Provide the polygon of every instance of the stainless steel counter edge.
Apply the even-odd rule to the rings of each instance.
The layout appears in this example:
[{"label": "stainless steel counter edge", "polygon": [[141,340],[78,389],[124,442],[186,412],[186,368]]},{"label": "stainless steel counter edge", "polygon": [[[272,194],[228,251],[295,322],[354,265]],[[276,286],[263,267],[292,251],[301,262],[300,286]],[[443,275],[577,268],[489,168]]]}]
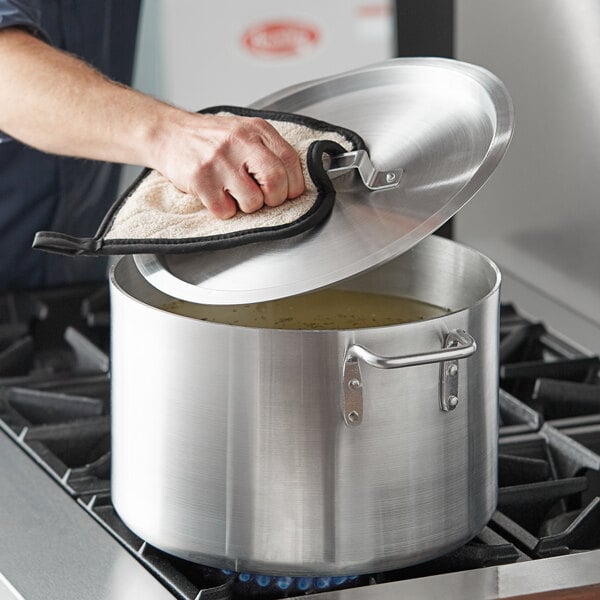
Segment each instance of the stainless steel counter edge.
[{"label": "stainless steel counter edge", "polygon": [[4,432],[0,432],[0,598],[31,600],[120,600],[136,598],[147,600],[173,600],[173,596],[44,472]]},{"label": "stainless steel counter edge", "polygon": [[371,599],[384,600],[402,598],[424,600],[466,600],[495,600],[522,595],[572,588],[600,583],[600,550],[570,555],[486,568],[359,588],[325,593],[318,596],[319,600],[367,600]]}]

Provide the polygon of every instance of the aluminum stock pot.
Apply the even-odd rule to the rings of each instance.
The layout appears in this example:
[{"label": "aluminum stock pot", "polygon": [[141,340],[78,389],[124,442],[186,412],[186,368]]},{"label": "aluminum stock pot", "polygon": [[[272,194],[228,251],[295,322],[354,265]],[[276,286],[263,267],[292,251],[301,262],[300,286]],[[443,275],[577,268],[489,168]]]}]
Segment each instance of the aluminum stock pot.
[{"label": "aluminum stock pot", "polygon": [[127,525],[150,544],[183,558],[221,568],[284,575],[358,574],[397,568],[442,555],[478,534],[496,506],[499,271],[489,259],[472,249],[432,235],[401,256],[344,284],[345,289],[366,290],[413,298],[451,308],[447,315],[419,322],[352,330],[275,330],[206,322],[168,312],[160,308],[173,299],[147,283],[130,256],[120,260],[111,272],[112,334],[112,485],[114,506]]},{"label": "aluminum stock pot", "polygon": [[[401,174],[382,189],[365,189],[354,172],[335,178],[336,200],[329,219],[317,229],[293,238],[191,255],[144,255],[122,258],[111,272],[112,334],[112,490],[114,506],[127,525],[146,541],[174,555],[214,567],[284,576],[360,574],[398,568],[444,554],[475,536],[489,519],[496,506],[499,271],[488,258],[457,243],[429,235],[456,212],[476,193],[500,161],[512,136],[512,102],[500,80],[482,68],[455,61],[419,58],[394,60],[282,90],[254,104],[256,108],[297,112],[355,130],[365,140],[374,169]],[[421,321],[353,329],[280,329],[208,322],[169,312],[164,306],[176,299],[204,305],[231,305],[263,302],[341,286],[345,289],[405,297],[450,309],[448,313]]]}]

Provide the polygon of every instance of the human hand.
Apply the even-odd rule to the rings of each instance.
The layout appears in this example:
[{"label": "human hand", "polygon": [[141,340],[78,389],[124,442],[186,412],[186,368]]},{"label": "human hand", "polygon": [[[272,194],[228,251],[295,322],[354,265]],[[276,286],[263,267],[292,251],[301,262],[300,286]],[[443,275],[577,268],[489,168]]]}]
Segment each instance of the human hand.
[{"label": "human hand", "polygon": [[226,219],[235,215],[238,209],[245,213],[255,212],[263,206],[278,206],[286,200],[299,196],[304,190],[304,180],[298,155],[292,146],[282,138],[273,126],[263,119],[248,117],[186,113],[179,112],[179,118],[165,125],[165,136],[158,147],[157,169],[181,190],[200,199],[207,209],[218,218]]}]

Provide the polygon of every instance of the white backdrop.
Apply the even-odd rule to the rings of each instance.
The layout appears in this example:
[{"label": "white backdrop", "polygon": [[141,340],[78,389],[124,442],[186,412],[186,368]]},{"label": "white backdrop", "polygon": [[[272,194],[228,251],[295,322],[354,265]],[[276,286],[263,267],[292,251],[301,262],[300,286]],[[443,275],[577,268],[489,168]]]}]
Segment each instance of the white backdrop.
[{"label": "white backdrop", "polygon": [[394,3],[390,0],[304,0],[300,3],[280,0],[221,0],[214,2],[203,0],[144,0],[137,55],[135,86],[191,110],[217,104],[247,104],[271,92],[291,84],[328,75],[382,60],[394,55]]}]

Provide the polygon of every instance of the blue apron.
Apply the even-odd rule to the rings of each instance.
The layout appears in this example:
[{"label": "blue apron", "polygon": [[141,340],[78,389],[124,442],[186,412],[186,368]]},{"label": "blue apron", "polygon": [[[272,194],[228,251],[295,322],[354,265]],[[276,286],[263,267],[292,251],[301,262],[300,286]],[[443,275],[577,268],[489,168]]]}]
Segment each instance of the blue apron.
[{"label": "blue apron", "polygon": [[[41,230],[54,230],[81,236],[94,234],[108,208],[116,199],[120,167],[113,164],[49,155],[26,146],[0,132],[0,290],[42,288],[68,284],[103,280],[106,272],[106,261],[101,258],[69,258],[32,250],[31,245],[35,232]],[[66,50],[80,57],[111,78],[129,85],[132,73],[140,0],[0,0],[0,27],[21,26],[58,48]]]}]

